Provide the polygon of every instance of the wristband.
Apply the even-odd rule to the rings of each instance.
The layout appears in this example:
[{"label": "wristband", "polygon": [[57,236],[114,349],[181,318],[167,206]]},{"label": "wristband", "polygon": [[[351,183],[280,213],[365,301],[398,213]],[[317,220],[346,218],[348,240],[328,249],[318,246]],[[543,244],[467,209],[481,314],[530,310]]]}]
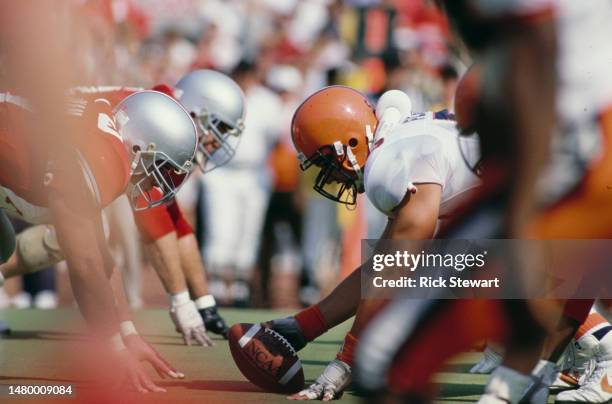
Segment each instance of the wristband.
[{"label": "wristband", "polygon": [[170,295],[170,303],[172,307],[174,307],[182,305],[187,303],[191,300],[190,297],[189,292],[186,290],[176,294]]},{"label": "wristband", "polygon": [[198,310],[210,308],[216,306],[216,302],[213,295],[210,294],[199,297],[195,301],[196,306]]},{"label": "wristband", "polygon": [[117,352],[127,349],[124,343],[120,333],[115,333],[110,339],[111,346],[114,351]]},{"label": "wristband", "polygon": [[5,279],[2,273],[0,271],[0,287],[2,287],[4,285]]},{"label": "wristband", "polygon": [[138,333],[133,322],[131,321],[124,321],[119,324],[120,332],[120,333],[122,337],[126,337],[133,334],[138,334]]}]

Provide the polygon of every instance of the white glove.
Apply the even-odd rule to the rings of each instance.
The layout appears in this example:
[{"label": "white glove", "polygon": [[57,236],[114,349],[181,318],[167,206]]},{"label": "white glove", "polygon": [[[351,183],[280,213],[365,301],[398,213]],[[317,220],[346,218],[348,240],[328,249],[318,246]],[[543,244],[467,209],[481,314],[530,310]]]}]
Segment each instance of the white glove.
[{"label": "white glove", "polygon": [[315,400],[330,401],[341,397],[345,389],[351,382],[351,369],[349,365],[335,358],[325,369],[315,382],[307,388],[289,397],[289,399],[296,400]]},{"label": "white glove", "polygon": [[193,341],[203,346],[212,346],[213,344],[206,331],[205,326],[195,304],[191,299],[177,304],[173,304],[170,309],[170,315],[177,329],[182,335],[186,345],[191,346]]}]

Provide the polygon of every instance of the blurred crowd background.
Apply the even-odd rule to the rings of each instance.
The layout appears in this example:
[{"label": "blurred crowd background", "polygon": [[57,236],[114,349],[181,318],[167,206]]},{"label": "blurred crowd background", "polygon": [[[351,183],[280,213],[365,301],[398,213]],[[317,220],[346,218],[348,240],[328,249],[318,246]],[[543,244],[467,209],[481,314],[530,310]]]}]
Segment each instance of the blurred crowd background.
[{"label": "blurred crowd background", "polygon": [[[352,210],[327,200],[313,191],[309,172],[300,173],[290,137],[290,123],[293,111],[306,96],[329,84],[349,85],[367,94],[375,102],[378,95],[391,88],[403,90],[411,97],[414,111],[453,109],[453,96],[457,79],[464,70],[461,48],[451,42],[447,22],[431,0],[71,0],[54,16],[78,27],[78,34],[64,38],[70,48],[81,85],[121,85],[150,87],[162,83],[173,85],[184,74],[196,68],[216,69],[232,76],[242,86],[247,102],[246,128],[235,158],[228,164],[202,176],[197,171],[179,193],[179,201],[197,232],[209,277],[211,291],[221,304],[257,307],[292,308],[317,300],[360,263],[360,239],[379,237],[387,220],[368,204],[367,198],[360,196],[357,208]],[[129,208],[119,203],[107,209],[116,259],[125,274],[127,294],[133,307],[166,305],[166,297],[142,250]],[[0,293],[0,307],[47,308],[73,304],[65,270],[60,266],[8,283]]]}]

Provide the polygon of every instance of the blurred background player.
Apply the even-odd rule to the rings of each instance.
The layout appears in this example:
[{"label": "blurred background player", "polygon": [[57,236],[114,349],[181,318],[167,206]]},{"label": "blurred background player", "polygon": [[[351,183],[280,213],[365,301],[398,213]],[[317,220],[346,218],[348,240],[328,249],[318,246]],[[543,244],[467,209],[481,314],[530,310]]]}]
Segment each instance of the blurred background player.
[{"label": "blurred background player", "polygon": [[279,114],[282,109],[280,97],[262,84],[262,79],[256,65],[249,63],[242,63],[233,72],[233,77],[244,91],[246,98],[246,108],[249,112],[244,123],[245,129],[241,137],[241,146],[236,152],[234,157],[222,168],[202,177],[202,202],[205,207],[204,216],[203,254],[211,275],[210,285],[212,293],[219,297],[221,303],[242,306],[249,305],[251,284],[260,243],[259,239],[263,228],[263,221],[272,189],[272,179],[267,165],[269,156],[281,133],[280,126],[283,122]]},{"label": "blurred background player", "polygon": [[[214,297],[208,293],[205,273],[193,231],[175,200],[173,199],[165,204],[144,210],[135,210],[134,215],[147,251],[171,301],[170,313],[176,327],[183,335],[186,343],[190,345],[193,340],[203,345],[208,345],[212,343],[206,334],[206,329],[224,336],[228,328],[218,313]],[[174,90],[160,85],[156,87],[175,97],[186,107],[197,124],[199,137],[196,161],[203,172],[207,172],[226,163],[234,154],[242,131],[245,112],[242,92],[235,82],[221,73],[210,70],[197,70],[184,76],[177,84]],[[74,100],[93,100],[101,98],[110,99],[113,106],[140,89],[126,87],[98,86],[73,88],[70,92]],[[4,273],[32,272],[38,268],[3,268]],[[48,264],[56,263],[62,257],[55,257]],[[198,310],[202,319],[197,315]]]},{"label": "blurred background player", "polygon": [[[146,360],[165,374],[177,375],[137,333],[133,325],[121,284],[121,279],[106,245],[102,222],[101,209],[126,191],[134,203],[154,186],[161,191],[158,200],[146,199],[146,206],[157,206],[174,195],[189,172],[197,143],[196,129],[188,114],[176,101],[158,92],[142,92],[125,100],[112,111],[106,99],[68,105],[67,116],[72,116],[73,130],[82,132],[80,140],[71,146],[78,158],[72,167],[56,160],[56,156],[38,154],[35,147],[36,137],[25,124],[27,118],[37,116],[24,98],[3,92],[3,142],[12,153],[4,155],[0,160],[2,166],[2,209],[12,215],[34,224],[54,224],[53,231],[57,231],[59,244],[54,252],[43,242],[34,246],[26,236],[16,240],[15,251],[9,259],[34,262],[49,254],[65,254],[69,266],[73,289],[81,310],[92,331],[98,338],[112,335],[109,342],[120,356],[130,375],[133,385],[140,391],[164,391],[152,383],[130,355],[125,355],[126,344],[131,347],[135,359]],[[65,190],[68,182],[80,184],[83,188],[75,193]],[[99,313],[98,306],[107,311],[104,315]],[[37,228],[48,233],[49,227]],[[10,246],[11,239],[2,242]]]}]

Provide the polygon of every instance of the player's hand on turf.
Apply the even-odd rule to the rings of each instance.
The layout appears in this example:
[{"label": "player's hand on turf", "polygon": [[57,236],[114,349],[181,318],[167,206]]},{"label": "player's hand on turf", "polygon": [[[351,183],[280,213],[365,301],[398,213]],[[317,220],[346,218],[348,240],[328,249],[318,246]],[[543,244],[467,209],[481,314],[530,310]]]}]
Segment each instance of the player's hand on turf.
[{"label": "player's hand on turf", "polygon": [[119,361],[120,368],[122,372],[125,382],[128,383],[140,393],[157,392],[166,392],[166,390],[158,386],[150,379],[142,365],[137,358],[132,355],[128,349],[124,349],[117,353]]},{"label": "player's hand on turf", "polygon": [[335,359],[330,362],[323,372],[312,385],[301,391],[288,397],[291,400],[315,400],[330,401],[341,397],[345,389],[351,383],[351,369],[349,365],[342,361]]},{"label": "player's hand on turf", "polygon": [[132,334],[123,338],[125,344],[129,351],[137,360],[147,362],[155,369],[159,376],[163,378],[168,377],[175,379],[182,379],[186,376],[172,366],[149,344],[138,334]]},{"label": "player's hand on turf", "polygon": [[178,331],[182,334],[185,344],[189,346],[195,343],[205,346],[210,346],[214,345],[207,333],[205,326],[194,302],[190,300],[182,304],[170,307],[170,315]]}]

